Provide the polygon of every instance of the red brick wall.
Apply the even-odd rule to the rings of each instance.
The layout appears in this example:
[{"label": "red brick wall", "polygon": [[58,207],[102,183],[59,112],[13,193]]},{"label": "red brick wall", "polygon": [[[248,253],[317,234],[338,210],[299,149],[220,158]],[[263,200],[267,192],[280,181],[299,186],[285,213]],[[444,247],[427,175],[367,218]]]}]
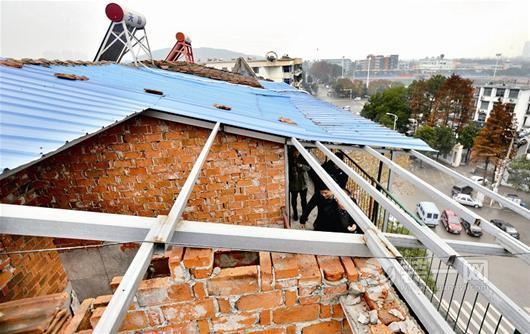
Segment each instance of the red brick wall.
[{"label": "red brick wall", "polygon": [[[6,286],[0,291],[0,302],[8,301],[23,298],[50,294],[62,291],[66,288],[67,278],[60,259],[57,252],[47,252],[45,253],[34,253],[26,255],[19,254],[9,255],[11,269],[14,269],[12,276]],[[10,236],[0,235],[0,239],[3,246],[3,251],[8,252],[22,250],[53,248],[54,244],[50,238],[45,238],[18,236]]]},{"label": "red brick wall", "polygon": [[[147,117],[136,117],[106,131],[0,181],[0,202],[6,203],[146,216],[154,216],[167,214],[185,181],[209,134],[208,130]],[[244,137],[219,133],[207,159],[183,215],[184,219],[235,224],[267,226],[283,226],[281,208],[285,202],[284,188],[285,178],[283,145]],[[56,271],[64,278],[64,269],[58,260],[46,265],[47,272],[37,267],[46,261],[36,260],[32,268],[20,266],[18,283],[25,297],[53,291],[43,288],[41,292],[33,286],[23,286],[32,280],[19,275],[31,275],[31,270],[41,273],[46,285],[50,279],[55,279]],[[25,249],[26,245],[36,243],[46,248],[54,245],[49,239],[32,242],[32,238],[25,238],[18,249]],[[27,258],[38,259],[52,255],[23,255],[23,262],[28,262]],[[64,283],[64,279],[58,281]]]},{"label": "red brick wall", "polygon": [[[9,203],[146,216],[153,216],[167,214],[185,181],[209,134],[208,130],[147,117],[136,117],[1,181],[0,202]],[[184,214],[185,219],[238,224],[282,226],[282,218],[280,210],[285,202],[284,156],[283,145],[244,137],[219,133],[207,159]]]}]

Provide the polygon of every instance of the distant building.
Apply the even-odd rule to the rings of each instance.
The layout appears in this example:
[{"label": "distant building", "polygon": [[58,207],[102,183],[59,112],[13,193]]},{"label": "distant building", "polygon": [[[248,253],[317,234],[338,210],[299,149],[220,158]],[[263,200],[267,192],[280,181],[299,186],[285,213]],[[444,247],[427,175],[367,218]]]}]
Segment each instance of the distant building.
[{"label": "distant building", "polygon": [[371,71],[382,71],[399,70],[399,55],[392,55],[388,56],[378,55],[368,55],[366,59],[360,60],[355,61],[355,67],[356,71],[367,71],[369,66]]},{"label": "distant building", "polygon": [[456,62],[450,59],[446,59],[443,57],[432,57],[428,58],[420,59],[416,64],[416,69],[422,73],[433,73],[445,71],[452,71],[456,69]]},{"label": "distant building", "polygon": [[[283,82],[298,87],[300,84],[303,77],[302,65],[304,61],[300,58],[292,58],[286,55],[280,58],[276,57],[269,57],[269,59],[255,60],[247,59],[247,62],[257,76],[277,82]],[[220,60],[209,60],[201,65],[221,70],[232,71],[236,63],[236,59],[228,61]]]},{"label": "distant building", "polygon": [[514,112],[514,116],[517,121],[517,130],[521,130],[523,128],[530,128],[530,86],[495,84],[491,84],[478,87],[479,92],[476,111],[473,119],[480,124],[484,124],[492,109],[495,102],[499,101],[505,104],[513,104]]}]

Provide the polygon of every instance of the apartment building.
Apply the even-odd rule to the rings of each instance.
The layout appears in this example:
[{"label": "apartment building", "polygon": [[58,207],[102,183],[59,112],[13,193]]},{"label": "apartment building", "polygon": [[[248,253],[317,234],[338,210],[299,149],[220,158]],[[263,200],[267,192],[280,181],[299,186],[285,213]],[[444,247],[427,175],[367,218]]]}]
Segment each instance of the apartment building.
[{"label": "apartment building", "polygon": [[481,124],[485,122],[491,111],[495,102],[509,103],[514,105],[514,116],[517,122],[517,129],[520,130],[525,127],[530,127],[530,86],[498,84],[487,84],[478,88],[479,92],[476,111],[474,116],[474,120]]}]

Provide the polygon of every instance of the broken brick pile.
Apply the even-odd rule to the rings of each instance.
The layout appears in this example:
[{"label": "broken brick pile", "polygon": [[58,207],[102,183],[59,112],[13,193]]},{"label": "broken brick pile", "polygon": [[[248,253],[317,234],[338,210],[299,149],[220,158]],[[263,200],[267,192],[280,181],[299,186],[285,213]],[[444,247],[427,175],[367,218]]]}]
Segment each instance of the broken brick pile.
[{"label": "broken brick pile", "polygon": [[[235,333],[273,334],[352,333],[344,314],[340,301],[341,296],[352,296],[351,290],[359,289],[358,285],[366,278],[373,277],[375,271],[377,275],[384,276],[377,261],[354,258],[259,252],[259,265],[252,265],[221,269],[213,266],[215,249],[173,248],[167,252],[171,276],[142,281],[121,328],[123,332],[133,333],[140,330],[144,333]],[[101,317],[112,295],[107,295],[85,301],[72,320],[65,334],[78,333],[90,333]],[[384,324],[369,326],[370,333],[386,333],[376,331]],[[368,308],[369,299],[368,295],[357,302]],[[396,301],[394,307],[399,308],[403,314],[407,314],[406,308]],[[113,279],[113,288],[118,287],[121,277]],[[83,326],[76,325],[82,323],[85,318]]]}]

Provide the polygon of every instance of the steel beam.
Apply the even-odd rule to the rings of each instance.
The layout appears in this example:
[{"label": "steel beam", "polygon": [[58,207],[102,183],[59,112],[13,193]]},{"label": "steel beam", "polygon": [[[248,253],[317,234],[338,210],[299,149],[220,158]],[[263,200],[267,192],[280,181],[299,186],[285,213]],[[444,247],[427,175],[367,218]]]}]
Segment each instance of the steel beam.
[{"label": "steel beam", "polygon": [[[216,123],[212,122],[173,114],[171,114],[150,109],[142,112],[143,115],[159,119],[200,127],[209,129],[213,129]],[[284,144],[286,140],[284,137],[269,134],[257,131],[254,131],[227,125],[223,125],[223,132],[238,135],[274,142]]]},{"label": "steel beam", "polygon": [[154,253],[165,251],[167,241],[171,240],[177,223],[180,219],[183,211],[211,147],[215,139],[220,126],[219,121],[214,127],[202,150],[192,168],[167,217],[159,220],[151,228],[145,239],[148,243],[143,243],[125,274],[93,332],[97,334],[116,333],[120,328],[130,303],[137,289],[139,283],[142,279]]},{"label": "steel beam", "polygon": [[[454,240],[448,239],[441,239],[456,251],[468,254],[490,256],[513,256],[502,247],[502,246],[495,244],[467,241]],[[408,235],[389,233],[384,233],[385,237],[396,247],[413,248],[426,248],[419,239],[412,235]]]},{"label": "steel beam", "polygon": [[[214,223],[191,221],[182,221],[176,226],[175,233],[170,242],[189,247],[226,248],[244,250],[344,256],[372,256],[361,235],[285,229]],[[145,239],[152,226],[157,222],[157,218],[102,213],[6,204],[0,204],[0,234],[4,234],[105,241],[110,242],[140,242]],[[492,255],[510,255],[500,245],[443,239],[448,244],[456,250],[469,254]],[[383,234],[395,247],[424,248],[423,244],[414,236],[388,233]]]},{"label": "steel beam", "polygon": [[402,257],[399,253],[381,233],[363,212],[320,165],[318,161],[310,154],[296,138],[291,138],[291,141],[298,150],[321,179],[329,188],[362,230],[364,231],[367,245],[370,250],[376,257],[380,257],[379,261],[382,267],[400,292],[429,333],[455,333],[448,324],[438,312],[396,259],[390,259],[384,257]]},{"label": "steel beam", "polygon": [[505,197],[497,193],[486,187],[475,182],[461,174],[418,152],[412,149],[411,153],[412,155],[433,167],[446,174],[458,180],[463,183],[476,189],[485,194],[499,203],[503,206],[509,208],[514,212],[526,218],[526,219],[530,219],[530,210],[527,209],[511,201]]},{"label": "steel beam", "polygon": [[[460,274],[465,275],[467,281],[472,285],[493,305],[508,319],[524,332],[530,332],[530,317],[527,313],[474,268],[464,259],[460,257],[455,257],[452,265]],[[444,199],[450,206],[461,207],[461,209],[469,210],[462,207],[457,203],[425,182],[410,173],[373,149],[366,147],[365,150],[382,161],[397,174],[410,181],[430,195],[438,199]],[[416,229],[417,224],[410,216],[400,215],[406,228],[413,228],[413,233],[436,255],[445,257],[454,255],[458,254],[446,244],[433,232],[429,233],[425,230]],[[354,171],[343,163],[338,166],[349,174],[353,175]],[[431,247],[432,243],[444,247]],[[389,207],[391,209],[393,203],[386,203]],[[335,163],[341,162],[340,159],[334,159]],[[393,213],[399,214],[398,210],[393,210]],[[522,258],[528,260],[528,254]]]},{"label": "steel beam", "polygon": [[458,203],[451,198],[418,177],[414,175],[397,164],[370,147],[365,147],[364,150],[373,156],[382,161],[395,173],[412,184],[419,189],[423,191],[430,197],[443,203],[444,206],[450,208],[467,221],[472,223],[479,222],[484,231],[496,237],[496,242],[505,248],[510,252],[516,255],[522,259],[528,264],[530,264],[530,247],[501,230],[488,221],[472,211]]}]

